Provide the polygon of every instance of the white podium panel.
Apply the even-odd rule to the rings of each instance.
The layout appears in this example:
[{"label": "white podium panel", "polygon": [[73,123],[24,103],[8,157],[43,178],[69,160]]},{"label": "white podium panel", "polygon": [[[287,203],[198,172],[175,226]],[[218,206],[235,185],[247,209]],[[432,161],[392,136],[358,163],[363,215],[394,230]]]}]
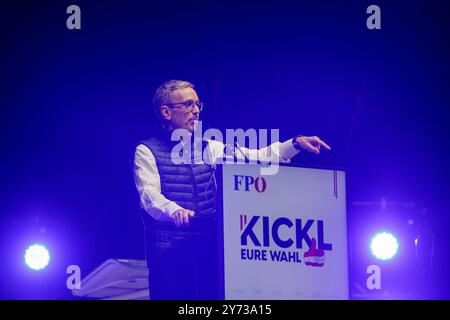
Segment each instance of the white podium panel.
[{"label": "white podium panel", "polygon": [[248,165],[237,164],[222,166],[223,187],[224,278],[225,299],[348,299],[348,274],[345,175],[343,171],[280,166],[278,174],[261,176],[260,171],[262,165]]}]

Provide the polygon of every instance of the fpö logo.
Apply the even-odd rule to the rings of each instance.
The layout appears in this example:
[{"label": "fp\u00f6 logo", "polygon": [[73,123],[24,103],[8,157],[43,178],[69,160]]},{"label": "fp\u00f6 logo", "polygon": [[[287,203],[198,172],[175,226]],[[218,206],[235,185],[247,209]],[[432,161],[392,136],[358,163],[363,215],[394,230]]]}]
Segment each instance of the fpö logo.
[{"label": "fp\u00f6 logo", "polygon": [[[240,226],[241,234],[240,238],[241,250],[241,260],[248,260],[271,261],[279,263],[285,262],[304,263],[308,266],[317,267],[323,267],[325,262],[325,251],[333,251],[332,243],[325,242],[325,228],[323,220],[316,220],[310,219],[306,220],[298,219],[292,220],[286,217],[279,217],[273,220],[267,216],[256,216],[240,215]],[[317,238],[311,236],[314,230]],[[282,235],[280,231],[282,229],[286,230]]]},{"label": "fp\u00f6 logo", "polygon": [[255,178],[251,176],[239,175],[234,175],[234,190],[237,191],[244,191],[248,192],[252,190],[254,190],[259,193],[263,193],[266,189],[267,187],[267,183],[265,179],[261,176]]}]

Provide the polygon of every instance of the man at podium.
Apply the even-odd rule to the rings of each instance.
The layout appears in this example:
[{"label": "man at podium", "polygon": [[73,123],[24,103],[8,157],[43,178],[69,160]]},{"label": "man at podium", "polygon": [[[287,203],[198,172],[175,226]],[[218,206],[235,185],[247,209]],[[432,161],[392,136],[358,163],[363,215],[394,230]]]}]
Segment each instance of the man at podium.
[{"label": "man at podium", "polygon": [[284,142],[276,142],[265,148],[258,149],[250,149],[234,145],[228,147],[221,141],[204,139],[200,142],[201,154],[209,154],[210,161],[196,161],[194,152],[189,155],[190,161],[181,164],[173,159],[173,150],[180,143],[194,143],[190,141],[173,141],[172,134],[175,130],[183,129],[190,134],[195,133],[203,106],[192,84],[186,81],[171,80],[164,83],[156,90],[153,100],[153,107],[161,126],[151,137],[140,142],[136,148],[134,162],[134,174],[136,187],[139,193],[142,217],[144,222],[146,243],[146,257],[149,273],[149,283],[150,299],[216,299],[220,297],[218,287],[217,240],[216,227],[216,189],[214,173],[214,163],[226,156],[225,147],[231,148],[235,159],[251,159],[284,162],[289,162],[291,158],[303,150],[319,154],[322,147],[330,151],[329,146],[318,137],[297,136]]}]

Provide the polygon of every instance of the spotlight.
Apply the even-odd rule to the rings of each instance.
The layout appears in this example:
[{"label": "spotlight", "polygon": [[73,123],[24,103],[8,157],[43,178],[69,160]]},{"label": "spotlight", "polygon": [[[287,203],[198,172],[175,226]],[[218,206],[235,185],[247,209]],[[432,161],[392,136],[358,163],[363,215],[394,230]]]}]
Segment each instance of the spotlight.
[{"label": "spotlight", "polygon": [[398,242],[395,236],[390,233],[386,232],[382,232],[377,234],[372,238],[370,246],[372,253],[377,259],[382,260],[389,260],[393,258],[396,254],[398,249]]},{"label": "spotlight", "polygon": [[29,246],[25,253],[25,262],[27,266],[31,269],[36,271],[44,269],[48,265],[50,258],[49,252],[45,246],[38,244],[34,244],[30,246]]}]

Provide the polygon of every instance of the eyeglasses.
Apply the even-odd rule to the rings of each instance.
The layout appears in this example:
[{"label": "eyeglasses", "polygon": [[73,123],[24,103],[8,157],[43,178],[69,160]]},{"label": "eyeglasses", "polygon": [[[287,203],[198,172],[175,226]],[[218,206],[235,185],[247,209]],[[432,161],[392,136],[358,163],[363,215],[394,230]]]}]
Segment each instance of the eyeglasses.
[{"label": "eyeglasses", "polygon": [[[180,105],[179,108],[184,108],[187,112],[191,112],[193,111],[195,106],[201,111],[203,110],[203,102],[199,101],[200,100],[195,101],[191,100],[186,100],[188,101],[173,103],[167,103],[165,104],[169,106],[173,106]],[[173,107],[176,108],[178,107]]]}]

